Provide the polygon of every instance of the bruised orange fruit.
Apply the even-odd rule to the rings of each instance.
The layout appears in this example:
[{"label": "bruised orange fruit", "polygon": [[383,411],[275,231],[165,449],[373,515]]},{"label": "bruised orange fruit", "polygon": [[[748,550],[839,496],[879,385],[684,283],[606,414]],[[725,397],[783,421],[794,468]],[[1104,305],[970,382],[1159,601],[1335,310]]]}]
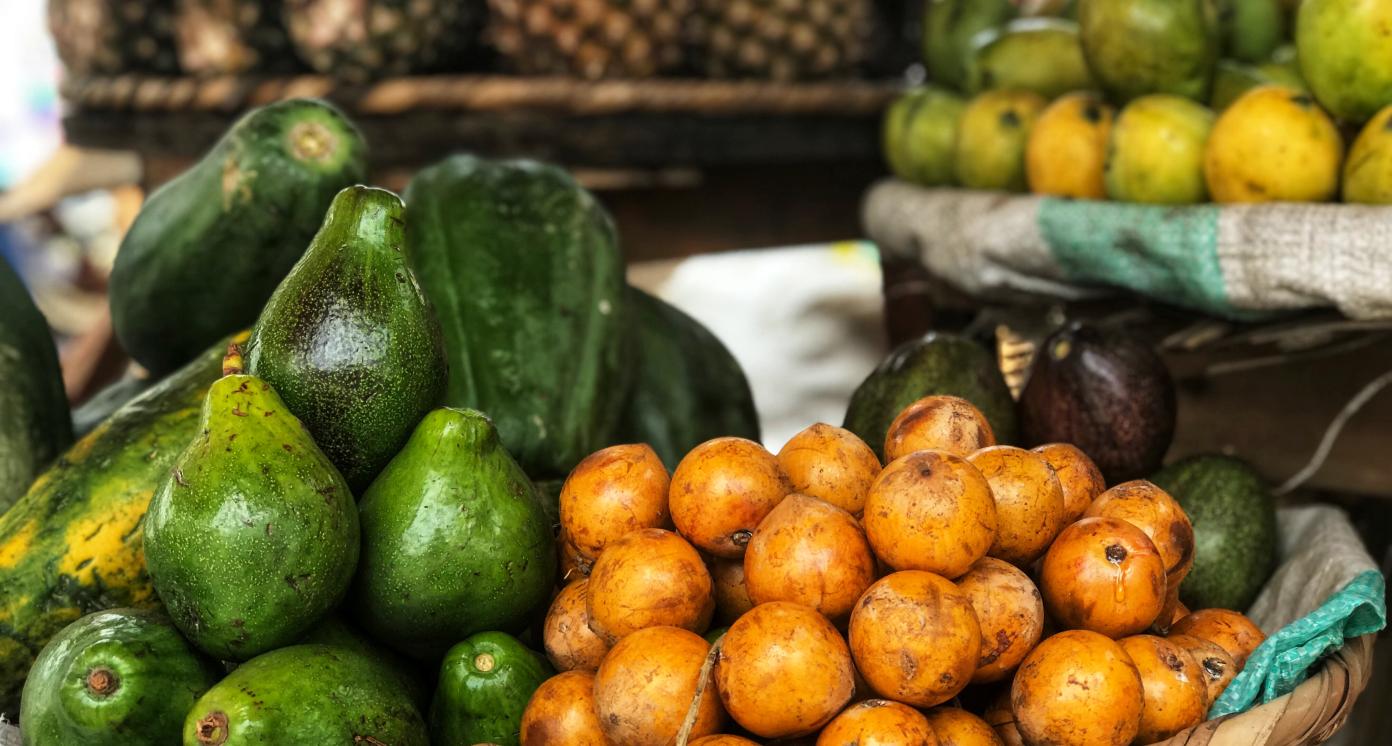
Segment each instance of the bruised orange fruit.
[{"label": "bruised orange fruit", "polygon": [[[601,726],[610,742],[627,746],[667,746],[674,742],[696,693],[701,673],[711,645],[694,632],[674,627],[650,627],[636,632],[620,640],[605,658],[595,675],[594,697]],[[725,715],[716,692],[707,687],[703,693],[692,737],[712,734],[719,730]]]},{"label": "bruised orange fruit", "polygon": [[1063,490],[1064,500],[1064,525],[1070,524],[1081,518],[1094,499],[1105,491],[1105,480],[1096,464],[1080,449],[1069,443],[1050,443],[1031,449],[1043,457],[1055,471]]},{"label": "bruised orange fruit", "polygon": [[587,594],[588,579],[580,578],[566,585],[553,601],[544,621],[543,630],[543,642],[547,656],[557,671],[582,670],[594,671],[610,648],[609,644],[599,637],[590,627],[587,606]]},{"label": "bruised orange fruit", "polygon": [[1137,669],[1142,682],[1143,708],[1137,739],[1144,744],[1166,739],[1204,720],[1208,707],[1207,685],[1197,662],[1184,648],[1164,638],[1151,635],[1137,635],[1117,641]]},{"label": "bruised orange fruit", "polygon": [[953,578],[959,576],[984,555],[995,540],[997,523],[996,509],[988,483],[978,470],[964,459],[942,451],[918,451],[890,462],[872,484],[862,520],[869,541],[876,555],[887,565],[896,570],[922,570]]},{"label": "bruised orange fruit", "polygon": [[727,626],[753,607],[754,603],[748,593],[743,559],[713,558],[710,564],[710,570],[714,584],[715,616],[723,624]]},{"label": "bruised orange fruit", "polygon": [[1223,609],[1203,609],[1192,613],[1176,622],[1171,628],[1171,634],[1194,636],[1217,644],[1230,654],[1240,669],[1244,666],[1252,652],[1266,639],[1261,629],[1247,617],[1239,612]]},{"label": "bruised orange fruit", "polygon": [[595,708],[594,685],[594,673],[582,671],[562,672],[546,681],[533,693],[524,710],[520,722],[520,746],[553,746],[560,743],[569,746],[608,746]]},{"label": "bruised orange fruit", "polygon": [[677,534],[662,529],[650,528],[635,531],[610,544],[595,563],[587,589],[587,609],[591,628],[604,640],[611,644],[626,635],[643,628],[667,625],[702,633],[708,626],[714,610],[713,584],[710,575],[698,552]]},{"label": "bruised orange fruit", "polygon": [[997,537],[987,554],[1025,567],[1043,555],[1054,538],[1064,528],[1064,498],[1061,484],[1049,463],[1039,454],[1009,446],[993,446],[975,452],[966,458],[987,480],[995,502],[997,517]]},{"label": "bruised orange fruit", "polygon": [[981,637],[978,621],[966,594],[942,576],[922,571],[902,571],[886,576],[873,584],[856,604],[849,623],[850,646],[856,665],[870,687],[881,696],[923,708],[937,705],[957,695],[970,681],[979,660]]},{"label": "bruised orange fruit", "polygon": [[776,458],[758,443],[738,437],[721,437],[699,444],[682,459],[672,477],[669,493],[669,507],[677,530],[696,546],[718,557],[735,558],[742,556],[747,543],[757,525],[792,489]]},{"label": "bruised orange fruit", "polygon": [[881,464],[874,451],[851,431],[823,423],[816,423],[800,432],[787,442],[777,455],[777,460],[790,481],[793,491],[823,500],[854,514],[861,514],[870,485],[881,470]]},{"label": "bruised orange fruit", "polygon": [[757,605],[779,600],[809,606],[837,623],[845,620],[861,594],[876,578],[875,558],[858,522],[845,510],[815,498],[794,494],[787,497],[760,523],[746,549],[744,560],[744,577],[750,599]]},{"label": "bruised orange fruit", "polygon": [[1026,742],[1044,744],[1096,744],[1100,746],[1125,746],[1133,741],[1139,731],[1143,707],[1142,683],[1138,671],[1120,645],[1105,636],[1086,630],[1072,630],[1059,633],[1041,642],[1026,658],[1017,672],[1011,687],[1011,705],[1018,727]]},{"label": "bruised orange fruit", "polygon": [[671,528],[668,510],[669,474],[656,453],[646,444],[613,445],[585,457],[572,471],[562,486],[559,501],[561,530],[581,559],[592,563],[608,544],[635,530],[646,528]]},{"label": "bruised orange fruit", "polygon": [[1113,487],[1097,497],[1086,512],[1085,516],[1102,516],[1121,519],[1137,527],[1149,537],[1159,552],[1165,566],[1168,586],[1176,590],[1191,568],[1194,560],[1194,534],[1191,522],[1176,500],[1159,487],[1146,480],[1133,480]]},{"label": "bruised orange fruit", "polygon": [[983,713],[983,719],[989,724],[1004,746],[1026,746],[1023,737],[1020,733],[1011,705],[1010,699],[1011,687],[1006,685],[989,703]]},{"label": "bruised orange fruit", "polygon": [[926,716],[940,746],[1001,746],[1002,741],[990,725],[983,719],[960,708],[947,706],[940,706],[928,711]]},{"label": "bruised orange fruit", "polygon": [[1166,583],[1163,562],[1150,539],[1139,529],[1119,518],[1091,517],[1076,522],[1062,532],[1048,551],[1041,566],[1039,587],[1049,613],[1066,628],[1091,630],[1113,638],[1137,634],[1149,627],[1160,614],[1166,601]]},{"label": "bruised orange fruit", "polygon": [[1199,666],[1206,688],[1210,709],[1238,673],[1239,667],[1236,662],[1228,652],[1216,644],[1191,635],[1176,635],[1172,634],[1167,639],[1189,652]]},{"label": "bruised orange fruit", "polygon": [[821,733],[815,746],[938,746],[939,742],[926,717],[921,713],[901,703],[882,699],[870,699],[852,705],[833,719]]},{"label": "bruised orange fruit", "polygon": [[972,684],[1003,680],[1012,672],[1042,637],[1044,614],[1042,598],[1036,586],[1022,570],[1002,560],[985,556],[955,582],[971,604],[980,625],[982,640],[978,663],[971,680]]},{"label": "bruised orange fruit", "polygon": [[849,702],[854,691],[853,662],[845,640],[825,617],[809,607],[787,602],[762,603],[736,621],[724,635],[715,670],[716,684],[727,713],[745,729],[766,739],[809,734],[822,726]]},{"label": "bruised orange fruit", "polygon": [[754,742],[739,736],[724,734],[717,734],[702,737],[698,739],[691,740],[688,746],[759,746]]},{"label": "bruised orange fruit", "polygon": [[891,461],[913,452],[923,450],[940,450],[964,457],[976,451],[997,444],[994,434],[984,414],[968,401],[959,397],[944,395],[930,395],[915,401],[898,414],[888,429],[884,446],[885,458]]}]

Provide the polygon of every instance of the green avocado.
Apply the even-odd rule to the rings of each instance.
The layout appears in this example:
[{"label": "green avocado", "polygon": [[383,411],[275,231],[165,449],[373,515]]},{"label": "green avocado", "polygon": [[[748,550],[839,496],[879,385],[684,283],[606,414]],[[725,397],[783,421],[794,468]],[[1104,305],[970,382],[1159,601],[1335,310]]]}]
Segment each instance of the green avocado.
[{"label": "green avocado", "polygon": [[302,255],[336,192],[366,177],[366,146],[354,125],[334,107],[319,100],[292,99],[253,110],[238,120],[198,163],[150,195],[122,241],[110,277],[110,304],[113,327],[124,349],[156,375],[168,373],[219,339],[250,326],[275,288]]},{"label": "green avocado", "polygon": [[52,333],[44,317],[34,304],[21,280],[4,258],[0,256],[0,513],[10,507],[25,491],[37,475],[71,444],[73,435],[68,403]]},{"label": "green avocado", "polygon": [[1216,11],[1212,0],[1080,0],[1078,13],[1083,51],[1094,76],[1109,95],[1120,104],[1151,93],[1166,93],[1185,96],[1201,102],[1207,100],[1215,63],[1219,55],[1219,31]]},{"label": "green avocado", "polygon": [[1259,474],[1243,461],[1223,455],[1201,455],[1188,458],[1165,467],[1151,477],[1151,481],[1172,495],[1180,504],[1192,522],[1195,540],[1195,564],[1180,586],[1180,599],[1191,609],[1219,608],[1243,611],[1249,607],[1274,570],[1278,543],[1275,499]]},{"label": "green avocado", "polygon": [[144,552],[150,578],[175,624],[197,647],[223,660],[244,661],[263,652],[294,642],[341,600],[352,577],[359,552],[359,520],[353,498],[340,475],[269,385],[254,376],[231,374],[213,384],[204,403],[199,434],[175,462],[172,472],[151,500],[145,520]]},{"label": "green avocado", "polygon": [[861,383],[852,396],[843,425],[873,448],[883,461],[884,438],[895,417],[908,405],[925,396],[938,394],[958,396],[971,402],[985,415],[999,443],[1015,443],[1017,426],[1015,404],[993,355],[984,347],[963,337],[935,332],[899,346]]},{"label": "green avocado", "polygon": [[324,619],[298,640],[295,644],[321,644],[345,648],[372,658],[396,675],[402,687],[422,711],[429,705],[435,672],[383,646],[343,619],[339,613],[334,613]]},{"label": "green avocado", "polygon": [[1010,0],[929,0],[924,14],[923,52],[930,80],[957,91],[966,91],[973,39],[979,33],[1002,25],[1016,15],[1015,3]]},{"label": "green avocado", "polygon": [[468,635],[487,630],[520,630],[546,607],[558,567],[553,533],[537,490],[503,446],[489,418],[476,411],[442,408],[429,413],[361,500],[362,554],[349,605],[362,625],[377,638],[415,657],[431,660]]},{"label": "green avocado", "polygon": [[220,678],[221,667],[194,650],[164,615],[150,610],[115,609],[87,615],[67,627],[52,639],[37,658],[24,687],[20,714],[26,746],[127,746],[131,744],[169,744],[177,741],[187,709]]},{"label": "green avocado", "polygon": [[434,746],[475,746],[479,744],[491,744],[495,746],[520,746],[520,719],[534,691],[555,672],[545,658],[525,646],[512,636],[498,632],[484,632],[472,636],[449,649],[440,667],[439,682],[430,712],[431,737]]},{"label": "green avocado", "polygon": [[340,191],[305,255],[276,290],[255,325],[246,349],[247,371],[271,384],[342,474],[357,495],[402,446],[421,417],[440,402],[448,373],[439,323],[406,262],[404,206],[395,193],[361,186]]},{"label": "green avocado", "polygon": [[428,746],[429,740],[423,716],[395,675],[378,661],[349,648],[318,644],[285,647],[248,660],[202,696],[188,713],[183,726],[183,746]]}]

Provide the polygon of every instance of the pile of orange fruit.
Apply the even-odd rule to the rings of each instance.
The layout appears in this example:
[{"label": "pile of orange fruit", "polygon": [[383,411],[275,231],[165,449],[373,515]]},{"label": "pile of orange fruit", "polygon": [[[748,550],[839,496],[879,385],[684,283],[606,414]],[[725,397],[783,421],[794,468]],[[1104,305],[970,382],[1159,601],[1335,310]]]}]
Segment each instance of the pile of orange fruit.
[{"label": "pile of orange fruit", "polygon": [[998,445],[985,416],[964,399],[931,395],[905,408],[887,432],[883,467],[873,449],[845,429],[817,423],[795,436],[775,455],[751,440],[718,437],[691,450],[671,475],[647,445],[619,445],[594,453],[575,468],[560,493],[560,541],[567,584],[555,598],[544,623],[544,648],[559,674],[537,689],[522,718],[523,745],[730,746],[768,741],[836,745],[1150,744],[1197,724],[1264,637],[1260,629],[1237,611],[1184,609],[1177,589],[1194,561],[1191,522],[1171,496],[1145,480],[1107,487],[1095,464],[1071,444],[1052,444],[1030,450]]}]

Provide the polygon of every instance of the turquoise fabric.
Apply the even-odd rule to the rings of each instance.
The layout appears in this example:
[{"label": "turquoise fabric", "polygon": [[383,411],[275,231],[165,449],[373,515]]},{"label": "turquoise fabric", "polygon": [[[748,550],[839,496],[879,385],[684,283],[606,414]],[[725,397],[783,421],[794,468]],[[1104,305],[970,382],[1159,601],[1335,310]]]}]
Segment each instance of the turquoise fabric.
[{"label": "turquoise fabric", "polygon": [[1245,667],[1214,704],[1209,714],[1210,719],[1244,711],[1257,704],[1268,702],[1293,690],[1325,656],[1341,647],[1345,640],[1376,632],[1386,626],[1385,580],[1378,571],[1368,571],[1358,575],[1314,611],[1284,627],[1269,637],[1250,657]]},{"label": "turquoise fabric", "polygon": [[1103,285],[1127,288],[1148,296],[1229,318],[1251,318],[1252,313],[1234,308],[1229,302],[1217,250],[1219,211],[1217,204],[1173,207],[1051,198],[1042,201],[1037,224],[1053,255],[1071,283],[1083,285]]}]

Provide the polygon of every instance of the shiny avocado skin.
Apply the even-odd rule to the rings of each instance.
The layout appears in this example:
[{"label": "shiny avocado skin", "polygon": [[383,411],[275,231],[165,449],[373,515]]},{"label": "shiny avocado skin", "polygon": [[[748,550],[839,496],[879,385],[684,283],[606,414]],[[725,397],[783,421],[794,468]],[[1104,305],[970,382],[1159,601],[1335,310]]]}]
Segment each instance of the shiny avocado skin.
[{"label": "shiny avocado skin", "polygon": [[486,743],[498,746],[519,746],[521,717],[532,695],[555,672],[544,658],[509,635],[499,632],[486,632],[474,635],[452,647],[445,656],[440,669],[439,683],[430,712],[431,735],[434,746],[473,746]]},{"label": "shiny avocado skin", "polygon": [[416,424],[443,396],[448,370],[439,323],[405,260],[404,207],[400,199],[390,191],[359,186],[340,191],[305,255],[276,290],[255,325],[246,349],[247,371],[270,383],[343,475],[356,495],[360,493],[403,445]]},{"label": "shiny avocado skin", "polygon": [[490,420],[478,411],[441,408],[426,416],[405,446],[363,496],[359,506],[363,531],[361,560],[347,606],[373,636],[414,657],[432,661],[458,641],[477,632],[494,630],[519,631],[544,611],[555,582],[557,559],[553,534],[539,493],[503,446]]},{"label": "shiny avocado skin", "polygon": [[394,674],[377,661],[350,649],[328,645],[312,644],[287,647],[264,654],[239,667],[201,697],[184,719],[183,746],[338,746],[426,746],[430,743],[424,718]]}]

